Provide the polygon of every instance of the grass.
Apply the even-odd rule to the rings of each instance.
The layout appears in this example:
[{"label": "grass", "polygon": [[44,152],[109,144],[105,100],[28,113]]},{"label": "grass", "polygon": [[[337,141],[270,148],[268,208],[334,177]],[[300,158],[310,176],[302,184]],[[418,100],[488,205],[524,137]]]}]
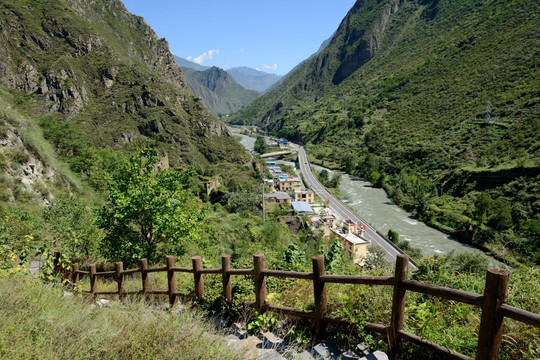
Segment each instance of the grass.
[{"label": "grass", "polygon": [[1,275],[0,280],[0,357],[6,359],[172,359],[198,359],[205,358],[238,359],[242,358],[242,354],[226,346],[224,340],[211,334],[211,327],[201,314],[188,309],[180,313],[158,310],[138,300],[121,302],[108,307],[92,307],[88,301],[77,297],[61,297],[62,289],[54,286],[44,286],[40,281],[26,274],[18,274],[13,276]]},{"label": "grass", "polygon": [[[10,94],[0,87],[0,115],[7,119],[16,128],[18,133],[26,148],[36,156],[40,160],[53,169],[55,173],[59,175],[61,179],[66,181],[78,191],[86,195],[90,195],[91,191],[88,186],[83,185],[79,178],[72,172],[66,164],[58,160],[55,149],[44,137],[41,128],[29,117],[12,108],[6,100],[11,98]],[[21,162],[20,156],[13,159],[13,160]]]}]

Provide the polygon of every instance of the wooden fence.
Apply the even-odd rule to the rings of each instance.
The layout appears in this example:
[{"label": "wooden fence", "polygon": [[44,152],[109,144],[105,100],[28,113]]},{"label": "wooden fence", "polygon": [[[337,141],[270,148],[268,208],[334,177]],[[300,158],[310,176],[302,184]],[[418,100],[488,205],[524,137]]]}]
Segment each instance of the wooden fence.
[{"label": "wooden fence", "polygon": [[[192,267],[176,267],[173,256],[166,256],[166,267],[149,268],[146,259],[140,260],[140,268],[124,270],[122,262],[117,262],[115,271],[97,272],[95,264],[91,265],[89,271],[80,271],[77,263],[73,266],[71,276],[73,284],[78,284],[81,276],[90,276],[90,290],[82,290],[95,296],[116,294],[122,297],[135,294],[140,295],[160,294],[167,295],[171,306],[175,305],[178,296],[192,295],[200,298],[204,297],[204,274],[222,274],[223,296],[228,303],[232,302],[231,275],[250,275],[254,277],[255,301],[251,305],[261,313],[266,311],[312,319],[315,323],[318,337],[323,339],[328,324],[351,326],[350,320],[333,317],[328,314],[326,283],[386,286],[393,286],[392,312],[389,325],[370,323],[363,324],[365,329],[386,335],[391,353],[396,354],[402,341],[412,342],[450,359],[473,359],[403,330],[406,296],[407,290],[472,305],[481,308],[481,313],[476,360],[494,360],[498,358],[501,344],[504,318],[507,317],[540,328],[540,315],[505,304],[507,294],[509,275],[506,271],[488,268],[483,295],[463,291],[424,283],[407,279],[409,260],[407,255],[398,255],[394,277],[330,275],[325,273],[323,256],[313,256],[313,272],[299,272],[265,269],[264,254],[254,254],[252,269],[231,269],[229,255],[223,255],[221,268],[202,269],[201,256],[192,257]],[[266,301],[266,277],[305,279],[313,282],[313,290],[315,306],[314,311],[306,311],[290,307],[270,305]],[[179,272],[192,273],[194,278],[194,294],[189,294],[177,291],[175,274]],[[148,274],[154,272],[167,272],[168,290],[150,290]],[[118,287],[117,291],[99,292],[97,279],[101,276],[115,276]],[[125,291],[124,287],[125,275],[141,273],[142,290],[138,291]]]}]

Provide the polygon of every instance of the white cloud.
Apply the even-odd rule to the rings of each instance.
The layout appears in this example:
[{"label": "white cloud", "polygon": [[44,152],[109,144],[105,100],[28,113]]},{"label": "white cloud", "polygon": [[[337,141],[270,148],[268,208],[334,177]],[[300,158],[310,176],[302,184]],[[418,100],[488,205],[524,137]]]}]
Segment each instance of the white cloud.
[{"label": "white cloud", "polygon": [[239,49],[240,53],[244,53],[244,49],[240,49],[240,51]]},{"label": "white cloud", "polygon": [[266,69],[276,71],[277,69],[277,64],[270,65],[264,64],[263,63],[263,68]]},{"label": "white cloud", "polygon": [[211,49],[198,56],[194,58],[193,59],[190,55],[187,59],[196,63],[200,65],[206,60],[213,59],[214,56],[220,53],[220,50],[216,49]]}]

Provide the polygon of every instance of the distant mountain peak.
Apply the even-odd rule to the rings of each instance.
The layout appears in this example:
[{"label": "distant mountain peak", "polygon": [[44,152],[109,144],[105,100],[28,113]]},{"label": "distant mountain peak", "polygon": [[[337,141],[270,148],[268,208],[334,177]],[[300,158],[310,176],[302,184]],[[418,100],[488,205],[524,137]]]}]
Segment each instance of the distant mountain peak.
[{"label": "distant mountain peak", "polygon": [[[236,82],[234,78],[225,70],[216,66],[206,67],[202,71],[194,70],[193,68],[181,66],[189,86],[196,95],[201,98],[205,105],[217,116],[227,116],[239,110],[247,105],[260,96],[259,92],[246,89]],[[180,57],[179,65],[185,64]]]},{"label": "distant mountain peak", "polygon": [[267,73],[259,70],[248,67],[243,66],[241,67],[236,67],[228,69],[227,72],[234,77],[235,80],[241,85],[247,89],[255,90],[261,92],[266,92],[282,78],[281,76],[274,74]]}]

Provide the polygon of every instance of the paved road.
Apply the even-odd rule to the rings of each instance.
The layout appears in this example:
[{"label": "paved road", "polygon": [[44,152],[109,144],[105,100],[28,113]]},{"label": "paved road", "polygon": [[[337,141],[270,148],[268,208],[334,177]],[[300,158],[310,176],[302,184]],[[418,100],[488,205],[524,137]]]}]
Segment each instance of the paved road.
[{"label": "paved road", "polygon": [[[349,208],[337,198],[328,191],[318,180],[314,175],[312,171],[305,151],[303,147],[296,145],[295,147],[298,152],[298,161],[300,165],[300,169],[304,179],[305,185],[310,188],[323,200],[329,199],[329,203],[328,206],[331,210],[344,219],[350,218],[355,222],[359,224],[365,224],[366,226],[364,237],[370,240],[372,245],[384,250],[385,258],[393,265],[396,261],[396,256],[402,252],[394,247],[373,228],[357,215],[354,211]],[[411,262],[410,266],[415,266]]]}]

